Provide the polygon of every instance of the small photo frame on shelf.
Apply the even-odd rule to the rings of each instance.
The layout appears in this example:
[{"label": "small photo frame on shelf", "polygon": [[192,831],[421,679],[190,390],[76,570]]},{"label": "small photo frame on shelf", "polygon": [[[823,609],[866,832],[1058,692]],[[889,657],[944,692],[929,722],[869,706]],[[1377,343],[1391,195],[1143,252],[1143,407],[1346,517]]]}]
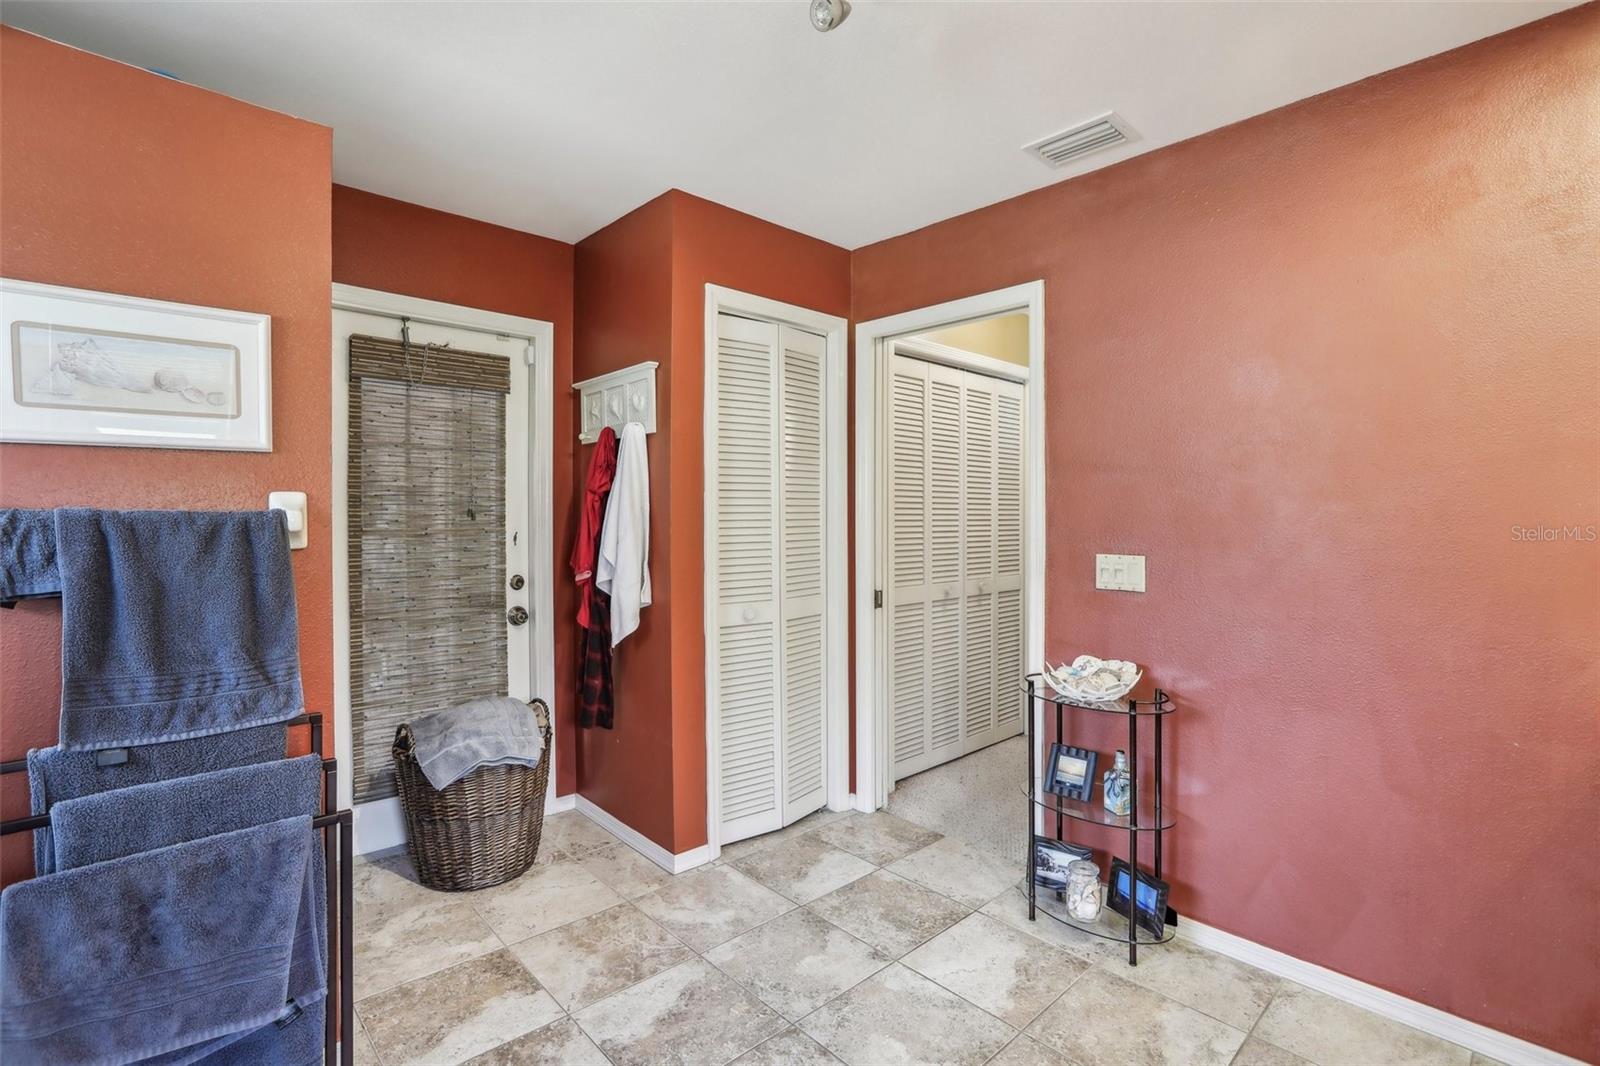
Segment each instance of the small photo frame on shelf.
[{"label": "small photo frame on shelf", "polygon": [[1134,901],[1134,913],[1130,915],[1130,867],[1125,860],[1113,857],[1109,882],[1107,887],[1106,906],[1129,920],[1158,940],[1165,936],[1165,926],[1168,909],[1169,884],[1141,871],[1137,875],[1137,895]]},{"label": "small photo frame on shelf", "polygon": [[1071,799],[1086,802],[1091,798],[1094,785],[1097,753],[1086,749],[1055,743],[1051,747],[1044,780],[1044,787],[1046,791]]},{"label": "small photo frame on shelf", "polygon": [[1092,852],[1089,848],[1050,838],[1034,835],[1034,880],[1037,885],[1060,892],[1065,888],[1067,881],[1067,868],[1070,863],[1081,859],[1092,860]]}]

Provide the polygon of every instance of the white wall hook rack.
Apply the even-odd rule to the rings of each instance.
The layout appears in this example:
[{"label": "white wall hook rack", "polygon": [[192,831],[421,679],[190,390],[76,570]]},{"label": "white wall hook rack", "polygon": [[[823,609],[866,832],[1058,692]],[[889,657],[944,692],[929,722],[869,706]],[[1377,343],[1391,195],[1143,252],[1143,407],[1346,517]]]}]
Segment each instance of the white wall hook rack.
[{"label": "white wall hook rack", "polygon": [[648,361],[574,383],[573,388],[580,393],[580,443],[594,443],[602,429],[608,426],[619,432],[627,422],[641,422],[647,435],[656,431],[656,373],[659,363]]}]

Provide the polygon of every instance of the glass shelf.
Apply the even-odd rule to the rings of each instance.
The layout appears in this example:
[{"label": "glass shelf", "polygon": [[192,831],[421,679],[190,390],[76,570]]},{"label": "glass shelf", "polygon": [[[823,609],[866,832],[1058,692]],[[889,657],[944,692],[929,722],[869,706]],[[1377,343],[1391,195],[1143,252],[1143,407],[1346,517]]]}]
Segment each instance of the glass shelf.
[{"label": "glass shelf", "polygon": [[1042,674],[1029,674],[1020,686],[1025,693],[1031,680],[1034,698],[1056,705],[1107,714],[1121,715],[1154,716],[1170,714],[1176,709],[1174,703],[1164,692],[1157,690],[1155,698],[1147,700],[1131,700],[1126,698],[1094,702],[1074,700],[1056,692]]},{"label": "glass shelf", "polygon": [[1091,801],[1078,801],[1046,792],[1043,799],[1029,795],[1023,788],[1022,795],[1047,812],[1059,813],[1073,820],[1095,824],[1124,831],[1151,832],[1171,829],[1175,824],[1175,812],[1169,809],[1156,810],[1153,801],[1145,804],[1142,789],[1137,825],[1128,816],[1117,815],[1105,809],[1102,803]]},{"label": "glass shelf", "polygon": [[[1100,939],[1123,945],[1128,944],[1128,920],[1104,905],[1094,922],[1086,922],[1073,918],[1067,911],[1065,902],[1056,899],[1055,890],[1037,885],[1036,914]],[[1168,925],[1163,927],[1164,935],[1157,939],[1147,928],[1135,925],[1135,943],[1141,947],[1169,943],[1176,935],[1176,926]],[[1017,887],[1026,905],[1027,885]]]}]

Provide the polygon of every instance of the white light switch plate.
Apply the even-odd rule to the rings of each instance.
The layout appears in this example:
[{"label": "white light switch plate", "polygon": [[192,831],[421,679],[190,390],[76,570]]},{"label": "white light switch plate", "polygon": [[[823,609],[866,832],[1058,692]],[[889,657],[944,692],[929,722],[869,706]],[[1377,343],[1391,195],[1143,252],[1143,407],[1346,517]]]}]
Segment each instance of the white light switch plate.
[{"label": "white light switch plate", "polygon": [[1141,555],[1126,555],[1096,554],[1095,588],[1100,589],[1140,592],[1145,592],[1145,557]]},{"label": "white light switch plate", "polygon": [[290,549],[304,549],[308,543],[308,509],[306,493],[295,491],[274,491],[269,493],[267,506],[268,510],[277,509],[285,512],[289,544]]}]

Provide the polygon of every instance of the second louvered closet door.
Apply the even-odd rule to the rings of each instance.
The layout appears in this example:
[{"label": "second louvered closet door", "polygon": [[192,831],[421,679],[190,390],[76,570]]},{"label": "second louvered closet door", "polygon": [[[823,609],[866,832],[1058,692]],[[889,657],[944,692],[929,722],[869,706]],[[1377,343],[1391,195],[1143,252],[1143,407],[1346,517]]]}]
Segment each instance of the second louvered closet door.
[{"label": "second louvered closet door", "polygon": [[715,375],[715,484],[708,486],[708,520],[715,522],[716,614],[715,679],[708,703],[718,725],[721,811],[720,843],[725,844],[786,825],[825,805],[824,437],[824,338],[788,326],[729,315],[719,315]]},{"label": "second louvered closet door", "polygon": [[1021,487],[1023,390],[1018,384],[898,355],[890,359],[886,481],[889,524],[886,609],[891,753],[896,780],[1017,734],[1023,725],[1014,687],[1022,669]]}]

